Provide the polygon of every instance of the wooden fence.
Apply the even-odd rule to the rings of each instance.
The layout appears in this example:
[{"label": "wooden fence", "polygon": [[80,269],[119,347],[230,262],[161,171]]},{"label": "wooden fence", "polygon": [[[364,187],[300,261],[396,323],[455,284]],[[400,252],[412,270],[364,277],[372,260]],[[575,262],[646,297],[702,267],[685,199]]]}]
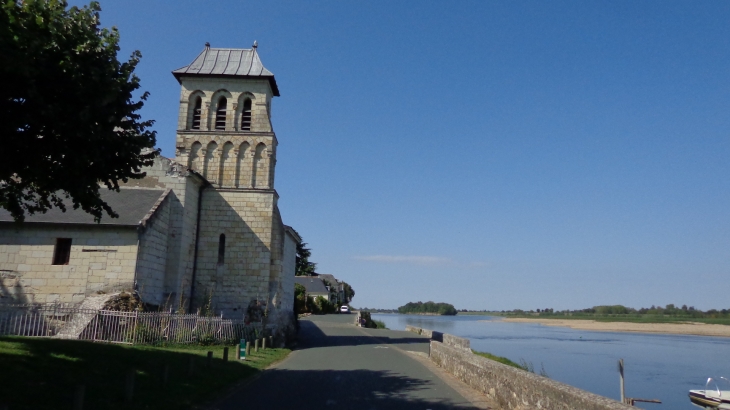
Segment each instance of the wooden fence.
[{"label": "wooden fence", "polygon": [[208,344],[235,343],[241,339],[252,340],[263,335],[263,328],[261,323],[246,324],[242,321],[192,314],[178,314],[170,312],[128,312],[104,310],[87,310],[57,305],[0,305],[0,335],[10,335],[40,337],[49,337],[129,344],[149,344],[154,345],[166,343],[179,344]]}]

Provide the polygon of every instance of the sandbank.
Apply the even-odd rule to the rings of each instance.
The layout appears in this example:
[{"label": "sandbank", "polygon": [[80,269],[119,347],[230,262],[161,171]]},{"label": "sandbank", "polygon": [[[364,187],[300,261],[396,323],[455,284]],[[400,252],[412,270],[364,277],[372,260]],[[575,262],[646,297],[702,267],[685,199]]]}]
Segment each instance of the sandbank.
[{"label": "sandbank", "polygon": [[504,318],[503,320],[507,322],[532,323],[537,323],[549,326],[557,326],[583,330],[613,332],[657,333],[666,334],[730,337],[730,326],[726,325],[700,323],[696,322],[668,323],[645,323],[623,322],[598,322],[593,320],[571,319],[566,320],[562,319],[514,318]]}]

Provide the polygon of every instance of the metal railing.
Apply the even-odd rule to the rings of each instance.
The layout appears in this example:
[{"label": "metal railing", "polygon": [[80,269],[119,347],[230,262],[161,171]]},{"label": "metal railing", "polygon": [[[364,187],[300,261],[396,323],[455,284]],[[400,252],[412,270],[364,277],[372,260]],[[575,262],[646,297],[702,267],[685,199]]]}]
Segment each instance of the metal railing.
[{"label": "metal railing", "polygon": [[7,335],[38,337],[52,337],[113,343],[134,344],[188,344],[195,343],[208,344],[233,343],[241,339],[252,340],[262,335],[263,328],[261,323],[251,323],[247,324],[242,321],[194,314],[178,314],[170,312],[130,312],[103,310],[91,310],[68,307],[60,305],[0,305],[0,336]]}]

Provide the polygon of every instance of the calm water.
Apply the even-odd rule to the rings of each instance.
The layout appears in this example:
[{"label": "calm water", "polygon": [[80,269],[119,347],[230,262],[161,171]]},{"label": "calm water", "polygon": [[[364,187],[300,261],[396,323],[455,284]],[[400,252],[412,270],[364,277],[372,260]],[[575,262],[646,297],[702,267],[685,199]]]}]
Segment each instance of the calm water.
[{"label": "calm water", "polygon": [[542,364],[550,378],[617,400],[620,396],[617,360],[623,357],[625,364],[626,395],[630,397],[662,400],[662,404],[640,403],[644,409],[698,409],[689,403],[688,389],[703,389],[707,377],[730,376],[730,338],[583,331],[566,328],[545,326],[534,324],[502,322],[499,317],[481,316],[427,316],[384,314],[373,314],[374,319],[382,320],[392,330],[402,330],[408,325],[431,329],[470,339],[472,349],[506,357],[516,362],[522,359],[532,363],[538,374]]}]

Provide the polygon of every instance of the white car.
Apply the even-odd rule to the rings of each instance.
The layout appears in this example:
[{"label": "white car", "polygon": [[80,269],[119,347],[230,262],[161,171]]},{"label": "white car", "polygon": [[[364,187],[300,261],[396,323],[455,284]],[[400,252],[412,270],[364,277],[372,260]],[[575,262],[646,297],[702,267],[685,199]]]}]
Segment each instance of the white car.
[{"label": "white car", "polygon": [[350,313],[350,310],[348,306],[346,305],[342,305],[340,309],[340,313]]}]

